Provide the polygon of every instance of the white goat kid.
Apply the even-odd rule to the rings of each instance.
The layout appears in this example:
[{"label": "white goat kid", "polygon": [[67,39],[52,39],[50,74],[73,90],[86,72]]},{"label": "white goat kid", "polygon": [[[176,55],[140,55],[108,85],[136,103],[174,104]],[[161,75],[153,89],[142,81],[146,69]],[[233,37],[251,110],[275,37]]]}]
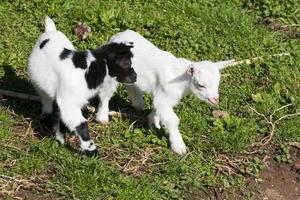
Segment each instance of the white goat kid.
[{"label": "white goat kid", "polygon": [[53,130],[52,123],[53,102],[56,101],[60,112],[60,123],[56,130],[56,139],[63,143],[65,142],[65,137],[63,129],[67,128],[79,136],[81,143],[81,149],[88,154],[93,154],[97,153],[96,147],[94,143],[90,138],[86,120],[82,115],[81,108],[88,103],[88,99],[96,95],[100,96],[100,103],[97,118],[101,121],[108,122],[108,102],[112,95],[117,85],[117,81],[127,84],[130,84],[136,81],[136,74],[131,66],[131,60],[132,54],[130,50],[133,46],[120,43],[113,43],[105,45],[94,50],[76,51],[74,47],[67,37],[61,32],[56,30],[54,22],[49,17],[45,17],[45,32],[39,37],[29,58],[29,74],[32,82],[40,96],[42,101],[42,111],[41,124],[51,135]]},{"label": "white goat kid", "polygon": [[182,58],[177,58],[170,53],[159,49],[149,41],[138,33],[130,30],[126,30],[111,37],[110,42],[119,43],[126,42],[133,42],[134,46],[132,50],[133,54],[132,63],[133,67],[137,74],[137,81],[132,85],[126,86],[130,98],[134,107],[140,110],[144,110],[144,102],[141,91],[146,91],[153,95],[153,109],[148,118],[149,124],[154,124],[156,128],[160,128],[160,123],[165,126],[169,133],[169,139],[172,150],[181,155],[186,154],[186,146],[178,129],[179,123],[179,119],[173,110],[173,107],[178,104],[183,97],[191,93],[195,95],[200,99],[214,105],[218,104],[219,100],[218,90],[220,79],[220,70],[234,62],[234,60],[224,61],[214,63],[210,61],[195,62]]}]

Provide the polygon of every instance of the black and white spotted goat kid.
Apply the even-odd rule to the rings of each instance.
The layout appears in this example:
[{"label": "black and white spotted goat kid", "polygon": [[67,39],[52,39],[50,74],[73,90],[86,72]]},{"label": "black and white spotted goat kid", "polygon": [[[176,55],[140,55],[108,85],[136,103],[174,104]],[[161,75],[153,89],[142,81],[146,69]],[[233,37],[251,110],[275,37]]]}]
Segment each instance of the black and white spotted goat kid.
[{"label": "black and white spotted goat kid", "polygon": [[76,51],[74,47],[67,37],[62,32],[57,31],[54,23],[50,17],[45,17],[45,32],[39,37],[29,58],[29,72],[31,80],[42,100],[42,113],[41,122],[50,132],[54,131],[51,122],[53,107],[53,102],[56,101],[60,112],[60,122],[55,132],[56,139],[63,143],[65,142],[64,125],[71,131],[76,133],[80,139],[82,152],[93,153],[97,152],[95,144],[90,138],[87,123],[81,112],[81,108],[88,103],[88,99],[96,95],[100,97],[100,102],[98,112],[96,115],[96,119],[102,122],[108,122],[108,102],[112,95],[118,82],[127,84],[131,84],[136,81],[136,74],[131,65],[132,54],[130,50],[133,46],[130,44],[121,43],[123,44],[111,43],[94,50]]}]

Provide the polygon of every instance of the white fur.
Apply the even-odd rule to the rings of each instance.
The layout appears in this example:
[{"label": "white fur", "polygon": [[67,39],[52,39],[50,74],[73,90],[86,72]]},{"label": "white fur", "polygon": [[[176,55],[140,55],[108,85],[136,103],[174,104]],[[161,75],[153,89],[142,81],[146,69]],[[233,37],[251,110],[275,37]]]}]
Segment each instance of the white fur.
[{"label": "white fur", "polygon": [[81,144],[81,149],[87,151],[92,151],[96,150],[96,147],[93,141],[92,140],[90,141],[86,141],[80,140]]},{"label": "white fur", "polygon": [[[39,37],[29,58],[29,74],[33,84],[41,97],[42,101],[42,113],[52,113],[52,105],[54,100],[56,100],[60,111],[60,117],[67,127],[72,131],[76,131],[76,126],[86,121],[81,112],[81,108],[88,103],[88,99],[97,94],[99,95],[101,101],[97,115],[97,120],[107,123],[108,121],[108,102],[112,95],[117,83],[116,78],[112,78],[107,73],[103,83],[96,89],[89,89],[85,80],[84,75],[86,71],[78,68],[75,68],[71,59],[67,58],[62,60],[59,57],[64,48],[75,50],[74,46],[62,32],[56,30],[54,22],[47,16],[45,19],[45,32]],[[56,139],[63,143],[64,143],[64,135],[59,132],[59,128],[56,129]],[[95,59],[91,53],[89,53],[87,60],[88,65]],[[85,142],[81,141],[82,150],[90,150],[91,147],[87,148]],[[46,39],[50,41],[41,49],[39,44]],[[92,141],[88,141],[87,143],[94,142]]]},{"label": "white fur", "polygon": [[[140,110],[144,110],[144,103],[141,91],[146,91],[153,95],[153,110],[148,116],[150,124],[154,124],[158,128],[160,128],[160,123],[165,126],[169,133],[169,138],[172,150],[181,155],[186,153],[186,146],[178,129],[179,123],[179,119],[173,110],[173,107],[178,104],[183,97],[191,93],[195,95],[200,99],[212,104],[216,105],[219,100],[218,90],[220,78],[220,70],[224,67],[234,62],[234,60],[218,62],[216,63],[209,61],[196,62],[181,58],[177,58],[172,54],[158,48],[149,41],[139,34],[131,30],[127,30],[113,36],[109,41],[118,43],[125,42],[133,42],[134,47],[132,50],[134,56],[132,60],[132,65],[137,74],[137,81],[131,86],[126,86],[129,96],[132,101],[133,106]],[[203,89],[198,87],[204,86]],[[202,86],[197,86],[198,83]]]}]

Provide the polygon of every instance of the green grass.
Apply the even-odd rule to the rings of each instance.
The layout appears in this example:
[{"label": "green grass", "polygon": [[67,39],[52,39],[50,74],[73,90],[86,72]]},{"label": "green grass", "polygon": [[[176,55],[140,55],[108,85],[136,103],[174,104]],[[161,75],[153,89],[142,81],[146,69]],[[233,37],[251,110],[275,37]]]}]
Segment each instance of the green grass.
[{"label": "green grass", "polygon": [[[25,192],[30,200],[36,197],[69,199],[73,198],[84,199],[168,199],[208,199],[214,189],[232,192],[246,189],[243,181],[245,176],[257,176],[263,167],[259,157],[244,155],[251,145],[266,136],[269,127],[260,117],[250,110],[250,106],[268,116],[276,109],[291,102],[293,105],[275,114],[276,119],[287,113],[293,113],[300,110],[300,57],[299,38],[289,38],[280,32],[272,32],[258,23],[259,17],[266,16],[282,20],[287,24],[299,23],[299,10],[289,5],[294,5],[294,1],[284,1],[280,5],[275,1],[258,1],[235,0],[229,1],[154,1],[96,1],[90,0],[78,1],[74,0],[66,1],[21,1],[1,0],[0,8],[0,88],[35,94],[34,90],[30,84],[26,70],[28,56],[37,38],[43,31],[43,16],[48,15],[54,19],[58,29],[65,33],[78,49],[94,48],[106,42],[111,35],[128,28],[139,32],[159,47],[181,57],[197,60],[205,60],[242,59],[282,52],[291,52],[291,56],[258,61],[250,65],[241,65],[224,70],[220,88],[221,101],[218,108],[214,108],[189,95],[174,109],[180,117],[180,130],[188,147],[188,154],[182,158],[170,151],[166,132],[148,128],[143,122],[125,118],[113,118],[107,127],[93,121],[89,123],[92,135],[101,153],[100,158],[87,158],[71,148],[59,146],[57,142],[48,138],[41,139],[35,136],[40,110],[40,104],[12,99],[0,101],[0,175],[32,180],[31,187],[21,186],[21,191]],[[279,122],[272,143],[276,145],[291,141],[300,142],[299,117],[294,117]],[[216,173],[222,154],[233,160],[237,158],[246,158],[247,162],[239,163],[244,172],[233,175],[226,172]],[[120,86],[111,103],[111,108],[142,114],[131,110],[125,89]],[[83,42],[74,35],[72,29],[79,20],[87,23],[92,29],[92,34]],[[220,109],[229,113],[229,117],[224,119],[214,119],[211,114],[214,109]],[[15,190],[19,183],[15,181],[6,186],[7,190]],[[0,194],[0,196],[9,199],[18,193]],[[8,180],[1,176],[0,183],[4,184]],[[151,106],[151,98],[147,97],[147,107]],[[294,12],[288,12],[290,7]]]}]

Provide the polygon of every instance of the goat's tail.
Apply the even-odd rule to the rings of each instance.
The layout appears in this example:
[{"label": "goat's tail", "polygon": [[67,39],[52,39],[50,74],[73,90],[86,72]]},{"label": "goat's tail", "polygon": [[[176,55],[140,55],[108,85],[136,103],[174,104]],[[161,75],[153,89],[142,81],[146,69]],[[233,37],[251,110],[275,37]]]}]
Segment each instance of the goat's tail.
[{"label": "goat's tail", "polygon": [[47,16],[45,16],[45,32],[52,31],[56,31],[56,27],[53,20],[49,17]]}]

